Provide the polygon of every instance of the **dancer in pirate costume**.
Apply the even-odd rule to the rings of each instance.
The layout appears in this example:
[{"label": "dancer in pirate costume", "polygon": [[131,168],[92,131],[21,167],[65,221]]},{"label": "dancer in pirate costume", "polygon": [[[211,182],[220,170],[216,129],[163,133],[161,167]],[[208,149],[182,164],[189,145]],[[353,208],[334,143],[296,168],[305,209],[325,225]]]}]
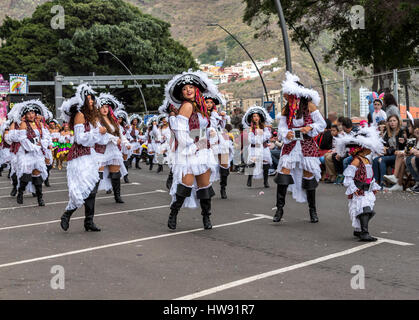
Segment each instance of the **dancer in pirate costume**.
[{"label": "dancer in pirate costume", "polygon": [[163,172],[163,165],[168,154],[170,138],[171,138],[171,131],[169,126],[167,114],[160,114],[157,118],[157,122],[159,127],[158,130],[159,131],[158,136],[159,141],[156,141],[157,146],[156,151],[156,156],[158,164],[158,168],[157,173]]},{"label": "dancer in pirate costume", "polygon": [[31,100],[23,103],[19,106],[17,122],[19,129],[17,133],[18,140],[20,147],[17,153],[17,166],[16,170],[18,181],[18,185],[17,204],[23,204],[23,195],[25,190],[36,194],[39,206],[45,206],[43,199],[42,188],[43,181],[47,180],[48,173],[45,161],[46,149],[50,142],[50,137],[42,123],[40,118],[36,116],[47,116],[48,112],[47,108],[38,100]]},{"label": "dancer in pirate costume", "polygon": [[220,191],[222,199],[227,199],[226,189],[227,181],[230,171],[230,164],[232,159],[234,148],[233,143],[225,130],[226,120],[223,119],[218,112],[217,106],[221,104],[225,106],[225,102],[221,95],[210,95],[206,94],[204,98],[207,106],[211,124],[210,135],[215,138],[215,143],[210,144],[216,158],[218,155],[220,182]]},{"label": "dancer in pirate costume", "polygon": [[121,150],[124,162],[124,165],[127,171],[127,174],[123,176],[125,184],[126,183],[130,183],[128,175],[129,164],[129,160],[131,156],[132,152],[132,147],[128,140],[128,132],[129,128],[128,124],[129,120],[129,117],[126,111],[123,110],[123,107],[120,107],[113,111],[115,116],[118,119],[119,129],[121,133],[125,138],[128,142],[126,144],[122,144],[122,148]]},{"label": "dancer in pirate costume", "polygon": [[174,134],[171,128],[175,126],[176,121],[176,117],[178,113],[178,109],[173,106],[166,98],[163,103],[159,108],[159,113],[164,115],[167,117],[168,115],[169,135],[169,139],[166,138],[167,148],[167,163],[170,169],[168,177],[166,181],[166,186],[170,191],[173,181],[173,173],[172,168],[173,160],[173,156],[175,148],[175,143]]},{"label": "dancer in pirate costume", "polygon": [[[199,200],[202,211],[204,229],[212,229],[210,217],[211,213],[211,199],[215,194],[211,184],[217,179],[218,164],[210,146],[212,141],[209,136],[210,119],[203,94],[217,94],[217,88],[204,72],[198,71],[194,72],[190,70],[174,77],[166,86],[165,91],[166,99],[175,107],[179,109],[179,113],[176,117],[176,121],[171,122],[171,129],[174,133],[176,141],[176,150],[174,151],[172,168],[173,174],[173,182],[170,192],[172,197],[171,210],[168,221],[168,228],[176,229],[176,221],[179,210],[183,206],[191,208],[197,207],[196,201]],[[190,133],[196,138],[191,138]]]},{"label": "dancer in pirate costume", "polygon": [[263,177],[265,188],[269,188],[268,179],[269,178],[268,171],[272,161],[270,150],[268,144],[271,134],[268,125],[270,125],[272,120],[271,118],[265,109],[259,106],[254,106],[249,108],[243,117],[242,120],[243,127],[248,130],[248,146],[247,165],[251,170],[248,176],[247,185],[250,188],[252,184],[252,179],[260,179]]},{"label": "dancer in pirate costume", "polygon": [[45,155],[45,161],[48,175],[44,182],[44,183],[46,187],[50,187],[49,181],[50,173],[51,170],[53,166],[53,163],[54,159],[52,150],[53,148],[53,144],[49,126],[47,124],[50,119],[54,119],[52,113],[48,110],[47,109],[47,114],[43,117],[39,115],[38,116],[38,120],[42,123],[44,136],[44,139],[42,139],[42,143],[43,151]]},{"label": "dancer in pirate costume", "polygon": [[143,121],[141,117],[137,114],[132,114],[129,118],[130,128],[128,132],[128,140],[131,145],[132,152],[130,160],[131,164],[134,158],[136,162],[135,167],[137,169],[142,169],[139,165],[140,159],[141,158],[142,144],[140,141],[140,133],[139,128],[141,125]]},{"label": "dancer in pirate costume", "polygon": [[317,107],[320,101],[320,95],[314,90],[305,88],[299,81],[299,77],[286,71],[286,80],[282,83],[284,98],[288,101],[279,116],[278,136],[280,136],[284,144],[282,148],[277,171],[277,175],[274,180],[277,184],[277,209],[273,219],[274,222],[278,222],[282,219],[288,185],[291,185],[291,190],[294,198],[298,202],[304,202],[308,201],[310,218],[310,222],[315,223],[319,221],[316,210],[315,193],[319,181],[321,177],[321,172],[318,147],[313,138],[326,129],[326,123]]},{"label": "dancer in pirate costume", "polygon": [[61,116],[63,120],[69,123],[70,127],[74,132],[74,142],[67,157],[67,177],[69,192],[69,201],[65,211],[61,218],[61,226],[64,231],[68,230],[71,216],[76,210],[84,204],[85,208],[85,212],[84,227],[86,231],[101,231],[93,222],[95,207],[95,200],[98,187],[100,181],[98,157],[95,151],[95,144],[107,144],[106,128],[97,126],[98,118],[98,111],[95,105],[95,93],[88,84],[81,84],[77,89],[76,96],[64,102],[61,108]]},{"label": "dancer in pirate costume", "polygon": [[147,148],[147,153],[149,161],[149,170],[152,170],[154,165],[154,161],[156,160],[156,154],[160,145],[160,138],[161,140],[160,132],[157,127],[158,121],[158,116],[154,116],[150,118],[149,118],[146,125],[147,125],[147,130],[145,136],[146,136]]},{"label": "dancer in pirate costume", "polygon": [[375,126],[361,128],[355,135],[340,136],[335,138],[337,153],[342,156],[347,152],[353,157],[353,162],[344,170],[344,186],[347,187],[346,194],[349,200],[349,214],[354,230],[354,236],[358,237],[361,241],[376,241],[377,239],[371,236],[368,229],[370,219],[375,215],[374,208],[376,198],[375,195],[381,188],[374,180],[372,166],[369,157],[370,154],[375,155],[382,154],[384,149],[383,140],[379,137],[379,133]]},{"label": "dancer in pirate costume", "polygon": [[52,152],[53,156],[53,163],[51,167],[56,168],[58,160],[57,154],[59,145],[60,131],[60,127],[59,123],[56,119],[52,119],[54,120],[49,121],[49,129],[51,137],[53,144]]},{"label": "dancer in pirate costume", "polygon": [[10,194],[13,198],[17,193],[18,182],[17,173],[17,154],[20,148],[19,137],[19,126],[17,122],[20,118],[19,113],[22,103],[17,103],[19,104],[15,104],[8,114],[8,118],[10,122],[9,130],[5,135],[5,139],[8,144],[10,144],[10,164],[9,175],[12,182],[12,190]]},{"label": "dancer in pirate costume", "polygon": [[[0,134],[1,138],[0,149],[0,176],[2,176],[2,172],[5,168],[9,167],[10,168],[10,164],[11,158],[10,149],[11,143],[8,137],[10,126],[10,125],[12,121],[8,119],[8,120],[4,121],[0,127]],[[9,170],[10,173],[10,169]]]},{"label": "dancer in pirate costume", "polygon": [[121,198],[121,189],[120,178],[128,174],[127,170],[125,167],[121,151],[122,149],[121,145],[123,145],[127,148],[130,148],[129,142],[122,133],[118,121],[113,112],[114,109],[121,108],[121,104],[113,95],[101,93],[98,99],[98,105],[101,116],[100,121],[100,125],[106,128],[109,140],[105,148],[100,165],[99,171],[103,173],[103,178],[99,186],[99,190],[108,190],[112,187],[116,203],[125,203]]},{"label": "dancer in pirate costume", "polygon": [[60,132],[59,143],[58,152],[57,150],[58,164],[58,170],[62,170],[63,164],[63,163],[67,161],[68,153],[69,153],[71,148],[74,141],[74,137],[73,133],[70,129],[69,124],[65,122],[63,125],[62,129]]}]

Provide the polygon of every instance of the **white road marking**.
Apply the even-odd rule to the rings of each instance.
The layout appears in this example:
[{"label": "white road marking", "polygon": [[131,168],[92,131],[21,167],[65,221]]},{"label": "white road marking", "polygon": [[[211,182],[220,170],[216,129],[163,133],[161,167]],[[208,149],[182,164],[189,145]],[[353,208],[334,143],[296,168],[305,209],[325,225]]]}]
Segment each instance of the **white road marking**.
[{"label": "white road marking", "polygon": [[[52,183],[49,185],[53,186],[58,185],[67,184],[67,182],[60,182],[58,183]],[[11,190],[12,188],[12,184],[10,183],[9,182],[10,186],[4,187],[0,187],[0,190],[7,189]]]},{"label": "white road marking", "polygon": [[[68,189],[55,190],[45,191],[45,187],[43,187],[43,194],[53,193],[62,192],[68,191]],[[123,186],[136,185],[140,185],[140,183],[130,183],[128,184],[121,184],[121,188]],[[2,195],[0,198],[13,198],[9,195]],[[25,194],[25,198],[24,196],[25,199],[27,195],[28,198],[30,198],[34,197],[30,194]],[[120,195],[123,196],[123,195],[124,194]]]},{"label": "white road marking", "polygon": [[333,254],[328,255],[311,260],[286,267],[259,274],[242,279],[231,282],[208,289],[174,299],[175,300],[191,300],[210,295],[215,293],[246,284],[259,280],[273,276],[290,271],[309,266],[329,260],[354,253],[377,245],[386,242],[401,245],[412,245],[407,243],[385,239],[380,239],[375,242],[372,242],[365,244],[346,250],[341,251]]},{"label": "white road marking", "polygon": [[[95,214],[95,217],[106,216],[125,213],[150,210],[163,208],[167,208],[170,206],[168,205],[160,205],[162,206],[149,207],[147,208],[135,209],[105,213],[99,214]],[[56,223],[60,222],[62,220],[50,220],[50,221],[28,224],[5,227],[0,228],[0,231],[15,229],[28,227],[37,226]],[[71,221],[76,220],[83,219],[86,217],[82,216],[80,217],[75,217],[71,218]]]},{"label": "white road marking", "polygon": [[[203,227],[198,229],[193,229],[184,231],[167,233],[155,236],[130,240],[121,242],[113,243],[105,245],[93,247],[72,251],[57,254],[30,259],[17,261],[3,264],[0,265],[0,268],[3,268],[18,265],[41,261],[46,260],[72,255],[104,249],[108,248],[136,243],[151,240],[169,237],[191,233],[200,231],[204,231]],[[212,228],[219,228],[244,223],[261,219],[264,219],[261,217],[253,217],[255,218],[246,219],[214,226]]]},{"label": "white road marking", "polygon": [[[129,194],[120,195],[126,197],[154,193],[160,192],[163,193],[168,192],[163,190],[158,189],[153,191],[139,193]],[[32,205],[28,205],[24,206],[25,205],[14,207],[0,208],[0,211],[7,210],[13,210],[17,209],[34,207],[38,207],[37,203]],[[63,201],[55,202],[45,203],[46,206],[50,205],[63,204],[68,203],[68,199],[67,201]],[[112,196],[100,197],[96,197],[96,200],[109,199],[114,197],[113,194]]]},{"label": "white road marking", "polygon": [[[52,180],[64,179],[67,179],[67,177],[65,176],[61,177],[51,177],[49,178],[50,182]],[[11,182],[9,179],[8,181],[4,181],[0,182],[0,184],[11,184]]]}]

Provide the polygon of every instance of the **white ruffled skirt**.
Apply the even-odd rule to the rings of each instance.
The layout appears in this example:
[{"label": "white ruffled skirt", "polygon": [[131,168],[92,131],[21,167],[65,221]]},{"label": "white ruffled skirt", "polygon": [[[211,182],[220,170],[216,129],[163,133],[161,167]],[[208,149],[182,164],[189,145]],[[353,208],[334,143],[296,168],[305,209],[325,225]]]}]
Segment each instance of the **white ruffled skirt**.
[{"label": "white ruffled skirt", "polygon": [[[179,152],[174,152],[171,157],[172,163],[171,167],[173,174],[173,183],[169,194],[172,196],[172,203],[176,201],[176,195],[177,185],[182,182],[182,177],[188,174],[193,174],[195,177],[203,174],[209,170],[211,171],[210,180],[210,185],[218,179],[218,162],[215,157],[213,151],[210,149],[203,149],[192,155],[183,155]],[[196,181],[194,181],[191,196],[186,198],[182,207],[191,208],[198,208],[198,202],[196,196],[196,192],[198,188]]]},{"label": "white ruffled skirt", "polygon": [[321,163],[318,157],[304,157],[302,152],[301,145],[298,141],[293,149],[290,154],[286,155],[281,154],[276,172],[280,173],[282,168],[290,169],[294,182],[294,184],[290,185],[289,189],[292,193],[294,199],[298,202],[302,203],[307,201],[306,192],[302,189],[302,185],[303,173],[304,170],[313,174],[315,179],[318,181],[321,179]]},{"label": "white ruffled skirt", "polygon": [[249,144],[248,150],[247,163],[248,165],[253,164],[255,164],[255,166],[247,169],[249,169],[249,174],[253,175],[253,179],[262,179],[263,177],[263,164],[265,163],[269,163],[267,164],[272,165],[272,159],[271,155],[270,150],[268,147],[262,148],[264,147],[251,147]]},{"label": "white ruffled skirt", "polygon": [[100,167],[105,166],[104,172],[103,174],[103,178],[100,183],[98,190],[111,190],[112,188],[111,180],[109,177],[109,169],[107,166],[111,165],[120,166],[120,172],[122,177],[128,173],[123,162],[124,161],[120,150],[115,144],[112,143],[107,145],[106,149],[104,154],[100,155]]},{"label": "white ruffled skirt", "polygon": [[66,210],[72,210],[80,207],[84,204],[84,200],[90,195],[99,180],[99,163],[97,155],[95,151],[91,149],[91,154],[87,155],[68,161],[67,168],[67,179],[69,191],[69,201]]},{"label": "white ruffled skirt", "polygon": [[363,213],[363,208],[368,206],[373,210],[375,203],[376,198],[374,193],[370,191],[366,191],[365,193],[364,191],[364,196],[359,196],[353,195],[353,198],[349,200],[348,206],[349,210],[349,215],[352,222],[352,226],[357,229],[360,229],[360,223],[358,218],[357,220],[357,216],[362,213]]}]

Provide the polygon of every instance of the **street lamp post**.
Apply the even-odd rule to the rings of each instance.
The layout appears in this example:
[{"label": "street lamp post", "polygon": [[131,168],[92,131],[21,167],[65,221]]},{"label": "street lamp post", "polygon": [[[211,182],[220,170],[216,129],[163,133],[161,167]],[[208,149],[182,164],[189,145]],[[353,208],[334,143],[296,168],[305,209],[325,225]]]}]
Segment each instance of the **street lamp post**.
[{"label": "street lamp post", "polygon": [[292,68],[290,50],[287,29],[283,12],[280,0],[275,0],[275,3],[279,18],[283,38],[285,55],[286,61],[286,70],[292,73]]},{"label": "street lamp post", "polygon": [[[284,47],[286,62],[286,67],[287,71],[292,72],[290,49],[287,30],[286,24],[280,0],[275,0],[275,3],[280,22],[281,29],[284,43]],[[292,28],[308,51],[315,65],[321,84],[324,100],[324,112],[325,117],[327,116],[326,111],[327,113],[327,103],[326,94],[324,86],[322,77],[316,61],[309,47],[301,36],[297,32],[295,28],[291,25]]]},{"label": "street lamp post", "polygon": [[[119,61],[130,74],[132,76],[133,76],[132,72],[129,69],[118,57],[111,52],[109,51],[100,51],[99,53],[105,54],[109,54],[113,56],[117,61]],[[148,114],[148,112],[146,102],[140,86],[136,80],[134,80],[135,83],[139,89],[140,92],[142,97],[145,108],[146,114]]]},{"label": "street lamp post", "polygon": [[249,57],[253,63],[256,69],[257,70],[263,85],[266,97],[266,101],[269,101],[269,98],[266,86],[261,73],[254,60],[250,54],[242,44],[236,37],[223,27],[220,25],[216,23],[208,23],[207,26],[217,26],[224,30],[227,33],[237,42],[246,53]]}]

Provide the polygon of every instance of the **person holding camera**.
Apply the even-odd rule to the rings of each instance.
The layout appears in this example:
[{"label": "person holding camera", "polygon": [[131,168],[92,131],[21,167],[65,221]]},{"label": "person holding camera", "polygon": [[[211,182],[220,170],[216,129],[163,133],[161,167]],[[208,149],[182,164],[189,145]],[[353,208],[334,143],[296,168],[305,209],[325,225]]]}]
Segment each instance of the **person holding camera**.
[{"label": "person holding camera", "polygon": [[308,201],[309,207],[310,221],[315,224],[319,221],[316,210],[315,195],[315,191],[321,176],[321,170],[319,156],[319,149],[314,139],[315,136],[324,131],[326,127],[326,123],[317,107],[320,101],[320,95],[314,90],[305,88],[299,81],[299,77],[288,72],[286,72],[286,79],[283,83],[283,93],[287,103],[279,116],[279,121],[278,132],[281,137],[284,144],[282,148],[277,170],[277,175],[274,180],[277,184],[277,209],[273,219],[274,223],[282,220],[286,194],[289,184],[294,198],[298,202],[304,202]]}]

